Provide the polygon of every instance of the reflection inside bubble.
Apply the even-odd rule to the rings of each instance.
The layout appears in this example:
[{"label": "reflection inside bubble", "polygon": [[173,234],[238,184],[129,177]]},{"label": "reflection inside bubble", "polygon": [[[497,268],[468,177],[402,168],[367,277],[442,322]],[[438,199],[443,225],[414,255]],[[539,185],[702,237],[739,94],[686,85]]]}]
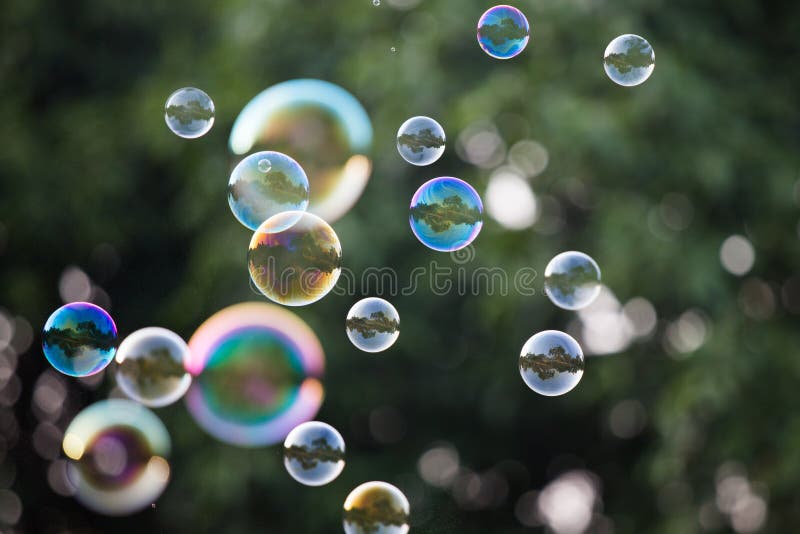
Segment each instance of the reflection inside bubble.
[{"label": "reflection inside bubble", "polygon": [[328,483],[335,479],[343,471],[345,464],[345,445],[341,434],[331,426],[317,421],[312,421],[300,425],[291,431],[284,442],[284,465],[291,476],[300,483],[311,486],[320,486]]},{"label": "reflection inside bubble", "polygon": [[410,506],[407,498],[399,489],[392,485],[384,482],[373,481],[362,484],[353,490],[345,500],[343,518],[345,534],[405,534],[409,529],[409,522]]},{"label": "reflection inside bubble", "polygon": [[548,330],[535,335],[526,342],[522,349],[519,360],[519,365],[521,376],[530,389],[545,396],[555,396],[567,393],[577,385],[583,375],[584,367],[584,355],[578,343],[570,336],[560,331]]}]

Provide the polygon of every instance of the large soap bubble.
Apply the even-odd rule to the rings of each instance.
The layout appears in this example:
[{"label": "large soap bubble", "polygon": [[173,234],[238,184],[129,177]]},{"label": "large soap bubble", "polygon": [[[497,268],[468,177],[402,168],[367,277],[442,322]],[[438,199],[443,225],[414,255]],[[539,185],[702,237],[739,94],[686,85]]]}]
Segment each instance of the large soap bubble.
[{"label": "large soap bubble", "polygon": [[344,439],[338,431],[328,424],[317,421],[311,421],[300,424],[289,433],[284,442],[284,465],[290,475],[297,481],[308,486],[321,486],[327,484],[337,478],[344,468],[345,464],[345,446]]},{"label": "large soap bubble", "polygon": [[214,124],[215,114],[215,108],[212,100],[204,91],[191,87],[186,87],[173,92],[168,98],[165,104],[165,121],[170,130],[180,137],[190,139],[198,138],[206,134]]},{"label": "large soap bubble", "polygon": [[42,345],[44,354],[53,367],[65,374],[78,377],[93,375],[104,369],[112,360],[116,351],[117,329],[115,323],[107,312],[94,304],[83,302],[74,302],[61,307],[52,313],[45,324],[43,331],[43,341]]},{"label": "large soap bubble", "polygon": [[610,79],[621,86],[636,86],[646,81],[653,72],[655,64],[655,55],[652,47],[645,39],[637,35],[627,34],[617,37],[609,43],[604,53],[604,69]]},{"label": "large soap bubble", "polygon": [[219,311],[204,322],[189,340],[190,353],[185,367],[195,378],[185,398],[190,414],[203,429],[221,441],[242,446],[258,446],[279,443],[298,424],[312,419],[320,408],[323,397],[323,388],[320,379],[324,371],[324,354],[316,335],[304,322],[291,312],[272,304],[250,302],[234,305]]},{"label": "large soap bubble", "polygon": [[529,339],[522,348],[519,360],[519,365],[521,376],[530,389],[545,396],[556,396],[564,394],[572,390],[582,378],[584,367],[584,355],[577,341],[566,333],[554,330],[547,330],[536,334]]},{"label": "large soap bubble", "polygon": [[171,447],[169,435],[164,425],[150,410],[135,402],[125,399],[110,399],[95,403],[79,413],[66,429],[63,440],[63,450],[70,460],[67,471],[68,479],[74,488],[76,498],[87,507],[97,512],[108,515],[126,515],[147,507],[159,497],[168,483],[170,470],[167,460]]},{"label": "large soap bubble", "polygon": [[273,150],[291,155],[306,170],[310,183],[310,200],[309,211],[330,222],[337,220],[347,213],[361,195],[369,179],[372,163],[367,155],[372,141],[372,125],[365,110],[355,97],[341,87],[325,81],[310,79],[297,79],[274,85],[253,98],[241,111],[232,128],[229,143],[231,151],[236,155],[242,156],[252,151]]},{"label": "large soap bubble", "polygon": [[470,244],[480,232],[483,222],[483,205],[477,192],[467,183],[457,178],[449,177],[439,177],[426,182],[416,192],[411,201],[409,221],[414,235],[425,245],[434,250],[447,252],[461,249]]},{"label": "large soap bubble", "polygon": [[551,301],[558,307],[569,310],[576,310],[584,308],[593,302],[601,290],[600,280],[601,276],[600,268],[591,257],[581,252],[573,251],[568,251],[557,255],[548,264],[544,272],[545,279],[544,286],[545,292]]},{"label": "large soap bubble", "polygon": [[487,10],[479,19],[477,31],[478,42],[482,49],[490,56],[499,59],[510,59],[521,53],[525,48],[529,40],[530,28],[527,18],[519,9],[506,5],[498,5]]},{"label": "large soap bubble", "polygon": [[409,530],[409,523],[410,507],[408,499],[398,488],[385,482],[373,481],[362,484],[351,491],[344,503],[343,522],[345,534],[406,534]]}]

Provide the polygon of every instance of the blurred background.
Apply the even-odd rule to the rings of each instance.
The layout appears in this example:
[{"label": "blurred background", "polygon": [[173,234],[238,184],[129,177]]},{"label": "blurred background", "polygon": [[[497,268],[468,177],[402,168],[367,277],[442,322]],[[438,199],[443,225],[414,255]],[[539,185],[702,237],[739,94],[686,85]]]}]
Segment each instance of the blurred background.
[{"label": "blurred background", "polygon": [[[800,351],[800,170],[799,58],[800,7],[789,2],[667,0],[516,2],[532,24],[531,42],[519,58],[498,62],[482,52],[475,39],[476,21],[492,3],[474,0],[373,0],[174,0],[170,2],[3,0],[0,9],[0,526],[4,532],[201,531],[298,533],[341,531],[341,506],[350,489],[367,480],[384,480],[400,487],[412,503],[412,532],[723,532],[790,532],[800,526]],[[318,418],[340,429],[347,443],[347,468],[325,488],[306,488],[294,482],[283,469],[280,447],[245,449],[219,443],[196,426],[182,402],[156,411],[173,436],[172,480],[156,505],[127,518],[98,517],[73,500],[63,474],[62,433],[78,411],[113,391],[113,368],[88,379],[70,379],[51,368],[41,353],[41,329],[49,314],[66,301],[90,300],[110,310],[123,336],[143,326],[165,326],[188,338],[203,320],[226,305],[259,298],[248,285],[245,257],[251,233],[234,219],[226,202],[227,178],[236,159],[227,146],[232,125],[244,105],[262,89],[293,78],[319,78],[340,85],[359,99],[373,121],[372,176],[354,207],[332,224],[342,242],[345,267],[358,275],[369,267],[393,267],[405,281],[414,268],[434,261],[453,268],[535,269],[535,294],[437,293],[426,286],[408,295],[387,296],[401,313],[401,337],[390,351],[372,356],[354,349],[344,334],[344,315],[361,294],[331,294],[316,304],[293,310],[314,329],[326,352],[325,400]],[[422,182],[442,174],[466,179],[484,198],[486,221],[467,259],[432,252],[416,240],[408,227],[408,201]],[[522,344],[536,332],[553,328],[573,333],[587,353],[586,373],[577,388],[563,397],[545,398],[527,389],[516,366]],[[558,309],[542,294],[542,273],[551,256],[571,248],[591,255],[601,267],[606,288],[593,306],[576,314]],[[609,41],[626,32],[644,36],[656,51],[653,77],[637,88],[618,87],[603,72],[602,54]],[[209,135],[190,141],[178,138],[164,125],[164,100],[183,85],[203,88],[216,103],[216,122]],[[446,155],[431,167],[413,168],[394,149],[397,127],[414,114],[434,117],[448,133]]]}]

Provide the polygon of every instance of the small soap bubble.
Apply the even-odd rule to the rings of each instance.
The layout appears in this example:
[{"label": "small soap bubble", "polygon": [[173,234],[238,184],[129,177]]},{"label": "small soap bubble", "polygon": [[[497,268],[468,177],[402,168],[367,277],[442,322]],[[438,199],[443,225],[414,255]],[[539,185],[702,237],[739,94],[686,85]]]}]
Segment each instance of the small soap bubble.
[{"label": "small soap bubble", "polygon": [[306,211],[309,201],[309,183],[305,171],[294,159],[281,153],[264,151],[249,155],[236,165],[230,176],[228,187],[228,201],[233,214],[243,225],[252,230],[256,230],[265,221],[272,216],[285,211]]},{"label": "small soap bubble", "polygon": [[79,413],[66,429],[62,444],[64,452],[70,460],[67,466],[67,477],[74,489],[75,498],[91,510],[108,515],[126,515],[140,510],[148,506],[161,495],[169,480],[170,468],[166,459],[171,447],[169,434],[161,421],[150,410],[135,402],[125,399],[110,399],[95,403]]},{"label": "small soap bubble", "polygon": [[636,86],[646,81],[653,72],[655,63],[655,55],[652,47],[645,39],[637,35],[627,34],[618,37],[611,41],[604,52],[604,69],[610,79],[621,86]]},{"label": "small soap bubble", "polygon": [[372,0],[373,6],[380,6],[381,3],[380,0]]},{"label": "small soap bubble", "polygon": [[385,482],[374,481],[363,484],[352,490],[346,499],[343,508],[343,522],[345,534],[404,534],[409,531],[410,505],[405,495],[396,487]]},{"label": "small soap bubble", "polygon": [[299,425],[291,431],[284,442],[284,465],[289,474],[297,481],[308,486],[321,486],[327,484],[336,479],[345,467],[345,443],[340,433],[330,425],[316,421],[310,421]]},{"label": "small soap bubble", "polygon": [[457,178],[449,177],[439,177],[431,180],[422,185],[412,197],[409,220],[413,234],[425,245],[433,250],[449,252],[466,247],[476,238],[482,228],[483,206],[478,193],[467,183]]},{"label": "small soap bubble", "polygon": [[390,50],[392,53],[396,52],[396,47],[392,46],[390,49]]},{"label": "small soap bubble", "polygon": [[151,407],[161,407],[171,404],[183,396],[191,382],[191,375],[184,369],[184,362],[188,353],[188,346],[181,337],[169,330],[157,327],[148,327],[134,332],[124,339],[116,352],[116,360],[119,365],[116,377],[117,384],[128,397]]},{"label": "small soap bubble", "polygon": [[277,303],[292,306],[300,306],[312,303],[324,297],[335,285],[341,272],[342,258],[342,249],[336,233],[325,221],[315,215],[299,211],[287,211],[271,217],[258,227],[251,240],[248,255],[249,275],[263,295]]},{"label": "small soap bubble", "polygon": [[111,362],[116,351],[117,329],[113,320],[107,312],[94,304],[83,302],[74,302],[58,308],[48,319],[44,327],[42,344],[44,355],[55,369],[69,376],[83,377],[99,373]]},{"label": "small soap bubble", "polygon": [[499,59],[509,59],[515,57],[525,49],[530,37],[530,28],[527,18],[519,9],[506,5],[500,5],[491,8],[484,13],[479,20],[477,30],[477,38],[480,46],[491,57]]},{"label": "small soap bubble", "polygon": [[397,147],[398,151],[405,161],[414,165],[421,166],[430,165],[439,159],[445,151],[445,132],[441,125],[430,117],[418,116],[409,119],[402,124],[397,133]]},{"label": "small soap bubble", "polygon": [[191,87],[185,87],[174,92],[170,95],[165,104],[165,121],[170,130],[180,137],[188,139],[198,138],[206,134],[214,124],[215,114],[214,104],[209,95],[199,89]]},{"label": "small soap bubble", "polygon": [[601,274],[599,266],[591,257],[581,252],[573,251],[568,251],[557,255],[549,262],[545,270],[545,292],[552,303],[563,309],[572,310],[578,310],[586,307],[596,299],[601,290]]},{"label": "small soap bubble", "polygon": [[549,396],[555,396],[562,395],[572,390],[582,378],[584,367],[584,356],[580,346],[575,339],[563,332],[551,330],[538,333],[530,338],[524,345],[520,353],[519,364],[521,376],[530,389],[542,395]]},{"label": "small soap bubble", "polygon": [[350,310],[346,320],[346,330],[348,337],[355,347],[365,352],[376,353],[387,349],[395,343],[399,336],[399,315],[394,306],[385,300],[378,298],[365,298],[356,303]]}]

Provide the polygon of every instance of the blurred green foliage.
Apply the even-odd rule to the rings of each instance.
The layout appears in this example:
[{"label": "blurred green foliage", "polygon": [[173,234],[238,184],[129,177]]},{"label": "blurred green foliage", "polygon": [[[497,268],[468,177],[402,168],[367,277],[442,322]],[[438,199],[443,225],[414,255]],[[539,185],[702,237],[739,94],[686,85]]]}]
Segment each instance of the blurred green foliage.
[{"label": "blurred green foliage", "polygon": [[[458,133],[475,121],[493,121],[507,145],[532,137],[548,148],[551,164],[533,183],[535,192],[558,200],[564,222],[559,232],[507,231],[490,219],[475,242],[475,265],[543,269],[553,254],[570,249],[584,250],[600,263],[605,282],[622,302],[639,295],[654,303],[659,319],[656,334],[618,355],[588,358],[581,385],[563,398],[543,398],[526,389],[517,369],[520,346],[537,330],[567,328],[575,315],[557,309],[543,296],[436,296],[428,289],[391,299],[401,314],[401,337],[389,352],[374,356],[358,352],[344,336],[344,318],[355,297],[332,295],[296,312],[314,328],[327,351],[326,399],[319,418],[339,428],[347,442],[347,469],[323,489],[300,487],[283,470],[280,447],[244,450],[218,443],[199,429],[180,404],[158,411],[173,436],[172,482],[155,507],[127,519],[99,518],[47,487],[47,464],[31,448],[33,382],[48,366],[36,343],[19,361],[23,392],[14,408],[21,435],[3,462],[23,503],[21,531],[340,532],[341,505],[350,489],[367,480],[387,480],[404,489],[412,502],[413,532],[523,532],[513,508],[520,493],[545,486],[565,466],[587,468],[601,479],[602,513],[617,532],[700,532],[700,509],[715,499],[715,475],[723,462],[742,462],[749,478],[767,488],[767,532],[791,532],[800,524],[800,414],[797,295],[790,290],[799,270],[798,203],[800,8],[791,2],[665,0],[517,2],[532,23],[532,40],[519,58],[505,62],[489,59],[476,44],[475,23],[490,3],[473,0],[426,0],[406,11],[364,0],[175,0],[168,2],[3,0],[0,17],[0,305],[28,319],[36,332],[59,304],[58,279],[65,266],[78,265],[108,292],[121,335],[151,324],[170,328],[187,338],[204,319],[227,304],[257,298],[249,289],[245,260],[250,234],[232,217],[225,198],[231,164],[226,138],[241,107],[260,90],[286,79],[312,76],[340,84],[362,100],[375,125],[374,174],[357,207],[333,225],[343,244],[345,266],[357,273],[369,266],[391,266],[403,275],[433,260],[452,267],[452,259],[424,248],[408,230],[408,201],[421,182],[438,175],[459,176],[484,192],[490,172],[461,162],[453,147]],[[516,466],[506,496],[487,509],[465,511],[448,492],[424,485],[416,471],[418,457],[437,439],[457,447],[462,465],[480,473],[502,464]],[[629,90],[612,84],[603,73],[602,52],[609,41],[623,32],[644,35],[656,50],[656,71],[644,85]],[[163,102],[174,89],[189,85],[205,89],[216,103],[216,123],[209,135],[194,141],[179,140],[163,124]],[[416,168],[404,163],[394,148],[396,128],[411,115],[431,115],[448,133],[448,152],[432,167]],[[668,355],[662,340],[668,323],[690,308],[702,311],[711,327],[704,346],[679,358]],[[745,234],[756,249],[755,267],[742,279],[721,267],[718,248],[730,234]],[[609,431],[609,412],[623,399],[638,399],[646,409],[647,423],[642,434],[624,441]],[[681,231],[662,224],[659,211],[670,192],[689,198],[691,222]],[[91,391],[71,381],[62,429],[79,408],[107,395],[110,383]],[[391,439],[376,439],[369,422],[378,409],[393,430]],[[746,289],[761,281],[760,303],[754,313]],[[108,257],[109,244],[119,257],[118,269]]]}]

